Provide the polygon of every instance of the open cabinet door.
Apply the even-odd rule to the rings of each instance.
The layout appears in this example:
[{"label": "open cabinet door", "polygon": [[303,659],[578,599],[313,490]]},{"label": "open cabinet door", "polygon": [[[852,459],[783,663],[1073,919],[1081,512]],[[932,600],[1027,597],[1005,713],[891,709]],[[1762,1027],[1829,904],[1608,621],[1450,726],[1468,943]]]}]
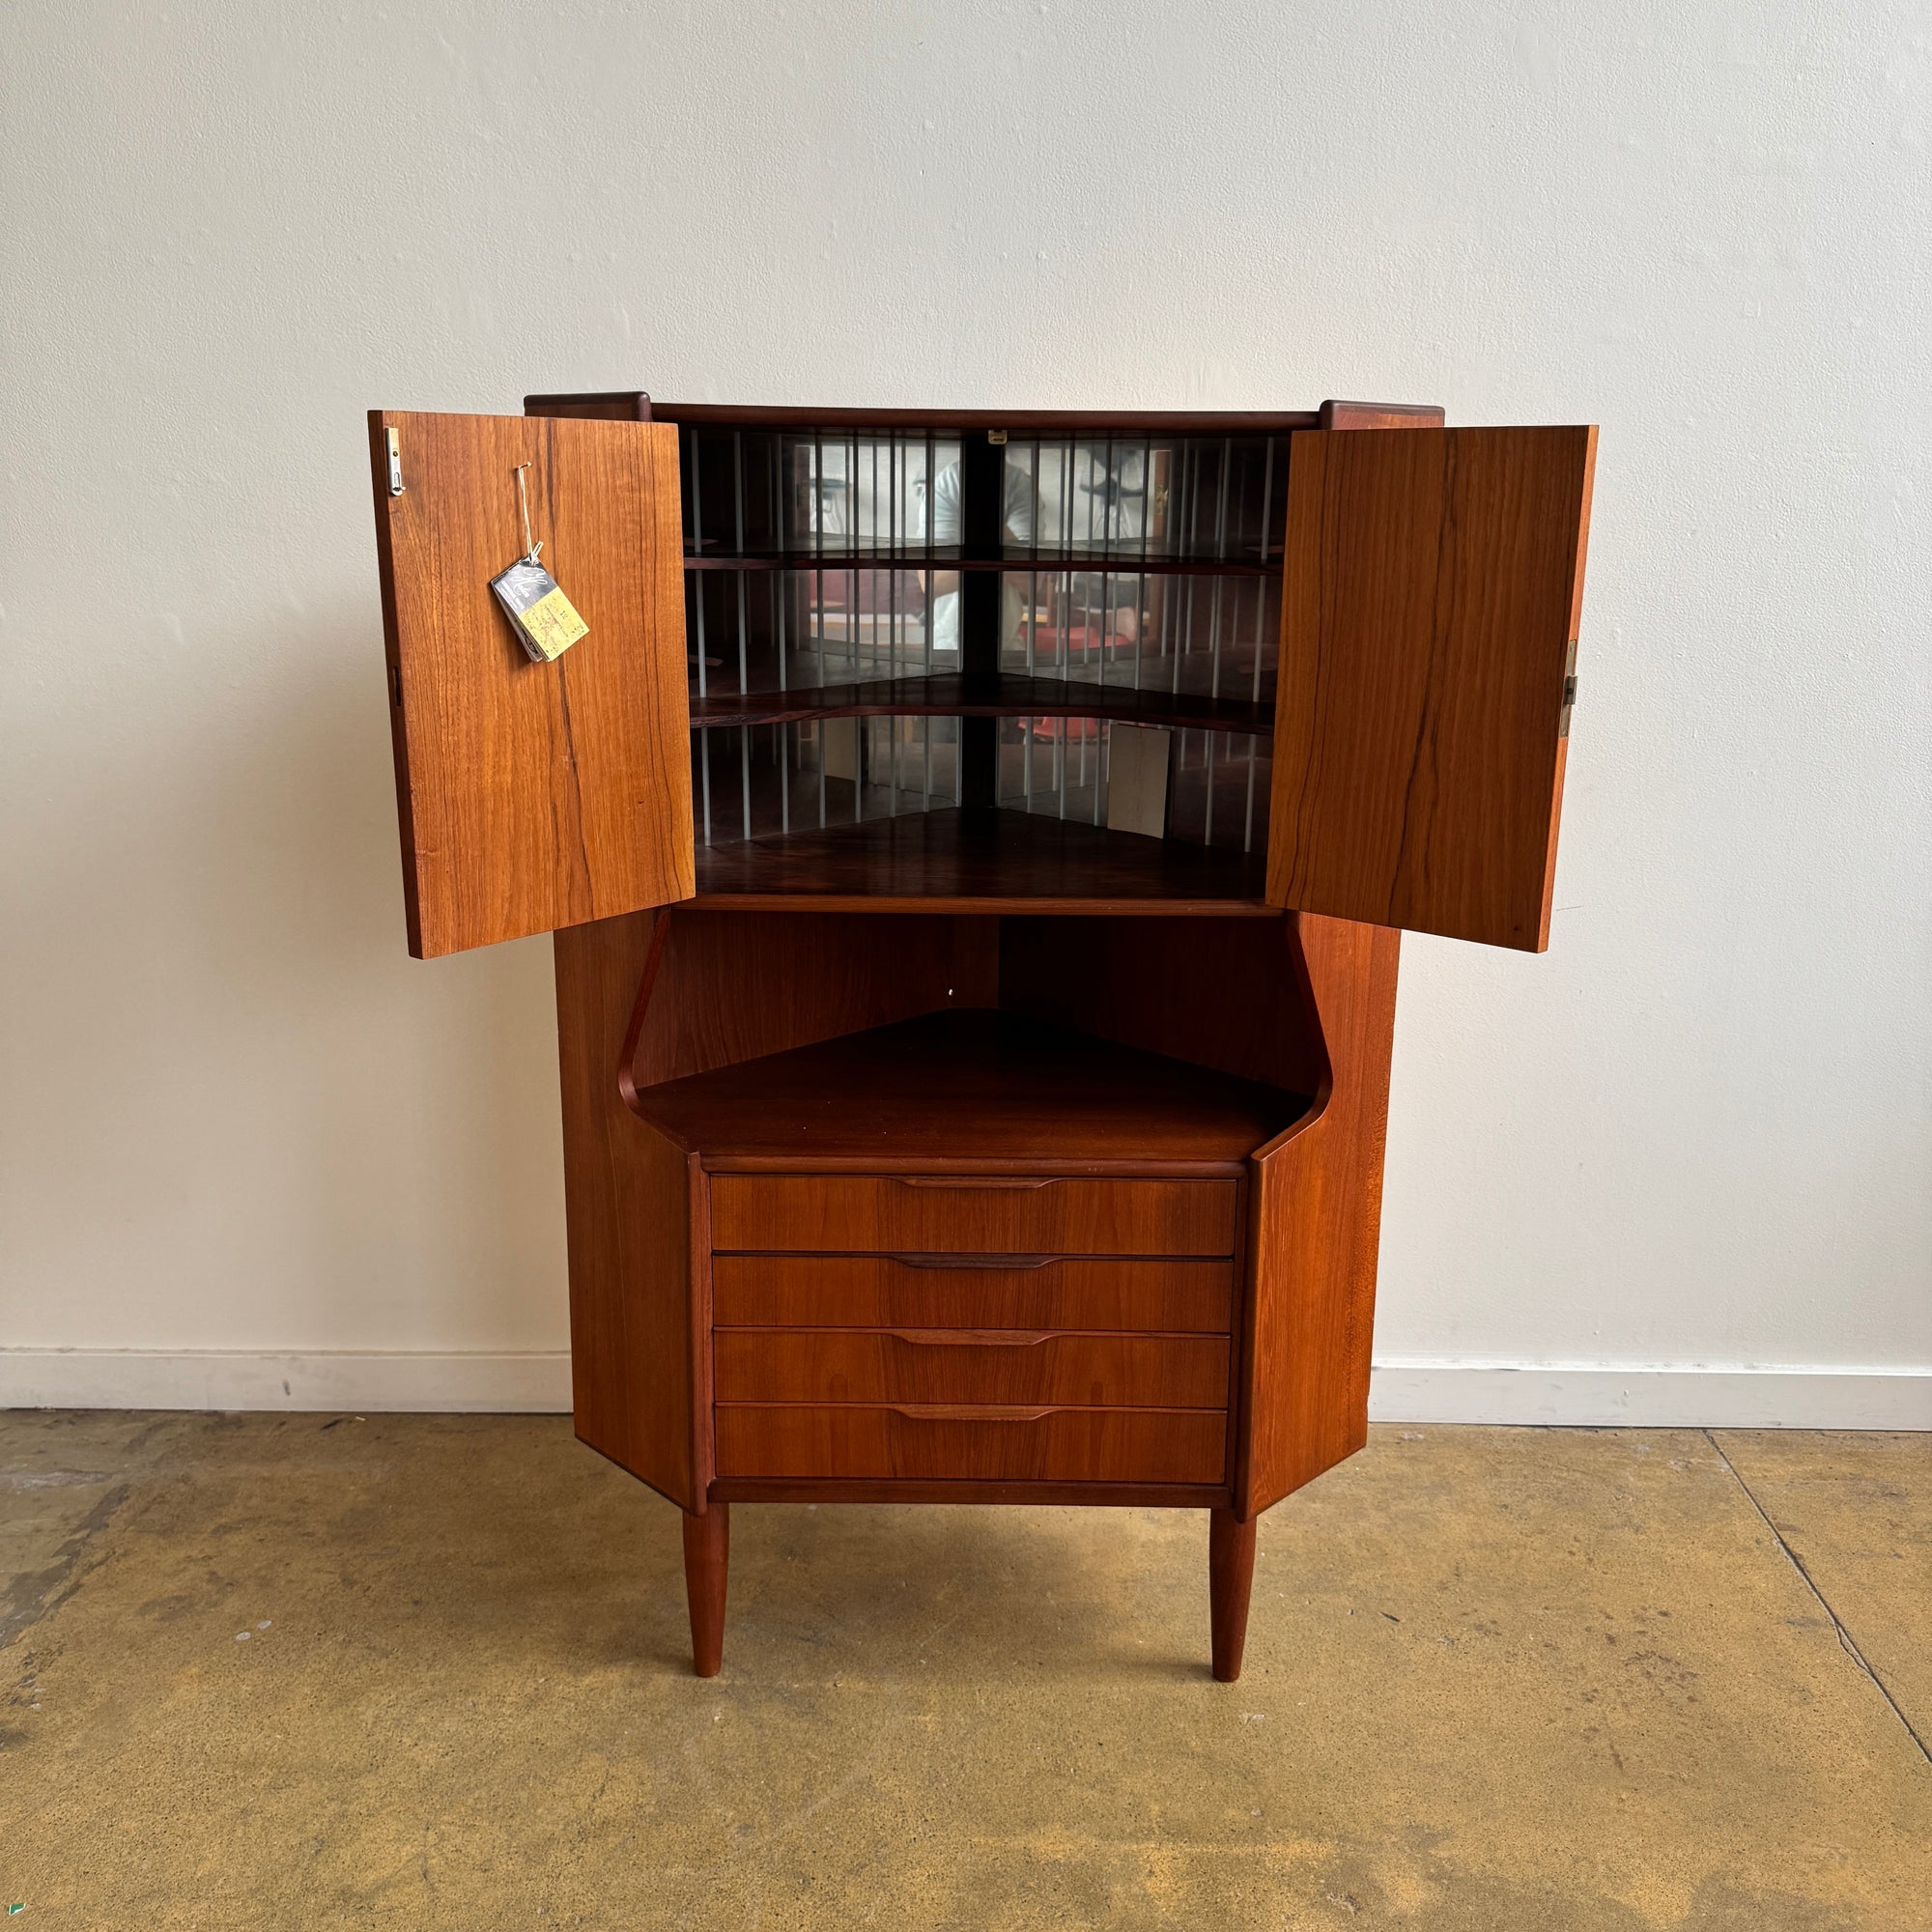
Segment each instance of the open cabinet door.
[{"label": "open cabinet door", "polygon": [[[425,958],[683,899],[695,892],[677,431],[668,424],[371,412],[371,446],[411,952]],[[532,662],[490,582],[526,552],[517,477],[523,465],[530,526],[548,568],[588,629],[553,663]]]},{"label": "open cabinet door", "polygon": [[1281,649],[1267,874],[1269,901],[1309,912],[1537,952],[1547,947],[1597,430],[1593,426],[1296,433],[1291,444]]}]

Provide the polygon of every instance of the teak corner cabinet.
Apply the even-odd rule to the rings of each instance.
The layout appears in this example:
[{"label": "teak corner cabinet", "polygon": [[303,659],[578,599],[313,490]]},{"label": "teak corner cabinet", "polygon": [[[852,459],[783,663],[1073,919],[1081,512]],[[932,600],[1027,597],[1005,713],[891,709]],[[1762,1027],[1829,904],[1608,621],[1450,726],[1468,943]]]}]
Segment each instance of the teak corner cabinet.
[{"label": "teak corner cabinet", "polygon": [[[1330,403],[1312,412],[1108,414],[674,407],[630,393],[528,397],[523,417],[373,412],[370,427],[410,946],[422,958],[543,931],[554,932],[577,1435],[681,1508],[696,1669],[721,1666],[731,1504],[784,1500],[1138,1504],[1208,1510],[1213,1675],[1239,1673],[1258,1513],[1363,1445],[1400,928],[1536,952],[1547,946],[1595,444],[1593,428],[1446,428],[1438,409]],[[588,628],[555,662],[532,662],[490,585],[531,543]]]}]

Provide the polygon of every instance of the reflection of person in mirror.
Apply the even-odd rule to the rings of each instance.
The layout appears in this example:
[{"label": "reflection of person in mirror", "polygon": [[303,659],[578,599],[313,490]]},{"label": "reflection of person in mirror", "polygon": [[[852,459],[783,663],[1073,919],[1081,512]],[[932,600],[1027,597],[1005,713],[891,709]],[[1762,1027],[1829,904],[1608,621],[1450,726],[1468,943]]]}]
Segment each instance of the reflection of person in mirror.
[{"label": "reflection of person in mirror", "polygon": [[[1121,574],[1109,573],[1104,586],[1100,573],[1054,573],[1050,587],[1056,592],[1071,591],[1065,601],[1073,613],[1105,614],[1105,628],[1113,639],[1131,644],[1139,631],[1138,586]],[[930,624],[929,648],[937,653],[959,651],[959,571],[941,569],[920,579],[929,594]],[[1005,498],[1002,540],[1009,546],[1030,547],[1035,540],[1033,482],[1029,472],[1010,463],[1004,467]],[[937,473],[930,496],[933,544],[959,545],[962,539],[960,463],[955,460]],[[1028,617],[1026,577],[1009,572],[1003,582],[1002,644],[1020,639]],[[1041,531],[1042,544],[1055,541],[1053,531]],[[1139,534],[1117,528],[1115,536]]]}]

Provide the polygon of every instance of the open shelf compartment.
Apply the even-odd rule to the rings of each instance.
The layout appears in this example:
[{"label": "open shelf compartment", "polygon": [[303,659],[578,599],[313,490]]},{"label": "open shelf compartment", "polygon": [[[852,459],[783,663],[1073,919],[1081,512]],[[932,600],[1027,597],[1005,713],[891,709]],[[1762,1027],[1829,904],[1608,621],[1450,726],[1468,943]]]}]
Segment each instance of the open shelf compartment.
[{"label": "open shelf compartment", "polygon": [[1290,424],[1024,426],[995,431],[941,423],[761,422],[736,416],[679,422],[698,898],[716,904],[1112,907],[1263,911]]},{"label": "open shelf compartment", "polygon": [[1307,1112],[1308,1097],[1102,1038],[1019,1012],[980,1008],[948,1009],[639,1089],[632,1104],[638,1113],[686,1147],[701,1150],[708,1168],[969,1167],[989,1161],[1021,1168],[1042,1164],[1090,1173],[1113,1165],[1238,1175],[1250,1157]]}]

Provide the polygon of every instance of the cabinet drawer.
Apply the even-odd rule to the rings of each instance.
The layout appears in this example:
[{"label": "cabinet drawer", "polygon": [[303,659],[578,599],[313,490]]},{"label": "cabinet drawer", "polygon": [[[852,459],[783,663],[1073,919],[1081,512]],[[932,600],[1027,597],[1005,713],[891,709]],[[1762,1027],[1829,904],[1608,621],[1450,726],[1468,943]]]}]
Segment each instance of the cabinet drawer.
[{"label": "cabinet drawer", "polygon": [[1183,1331],[1226,1335],[1231,1331],[1233,1267],[1225,1261],[1163,1260],[1098,1260],[1039,1256],[721,1255],[712,1262],[714,1319],[717,1323],[811,1327],[920,1327]]},{"label": "cabinet drawer", "polygon": [[1234,1251],[1237,1185],[1234,1180],[1066,1178],[733,1175],[714,1175],[711,1183],[713,1246],[722,1250],[873,1250],[929,1252],[1228,1256]]},{"label": "cabinet drawer", "polygon": [[1104,1335],[1015,1331],[813,1329],[718,1329],[714,1338],[714,1386],[719,1403],[785,1403],[1037,1404],[1225,1409],[1228,1398],[1228,1342],[1210,1336]]},{"label": "cabinet drawer", "polygon": [[720,1405],[716,1408],[716,1469],[720,1477],[1059,1481],[1210,1484],[1223,1480],[1227,1417],[1219,1410],[1048,1407],[967,1408],[913,1406]]}]

